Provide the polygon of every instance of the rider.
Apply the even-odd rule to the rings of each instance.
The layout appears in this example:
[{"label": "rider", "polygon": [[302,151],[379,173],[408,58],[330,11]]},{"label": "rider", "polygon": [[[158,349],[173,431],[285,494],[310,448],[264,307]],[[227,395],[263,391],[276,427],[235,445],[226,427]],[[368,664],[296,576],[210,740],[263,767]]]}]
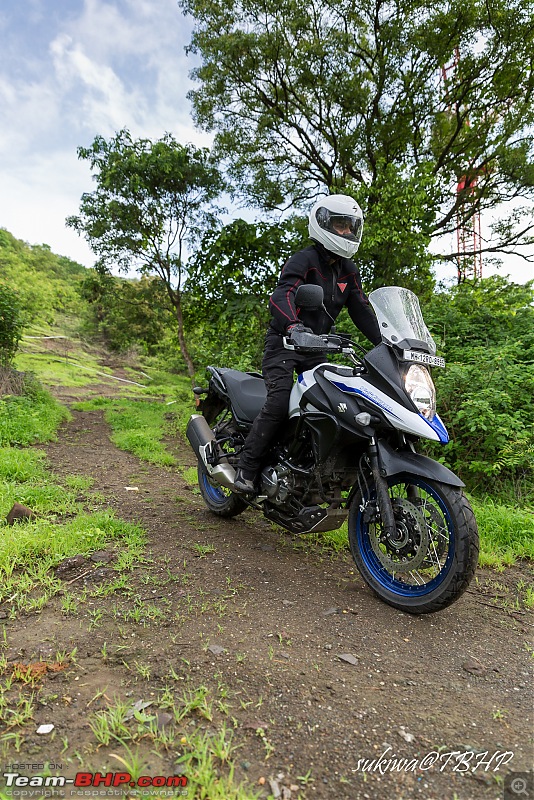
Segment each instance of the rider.
[{"label": "rider", "polygon": [[[253,493],[262,461],[279,427],[287,417],[289,398],[293,384],[293,372],[301,373],[321,363],[324,359],[284,349],[282,336],[290,336],[295,331],[306,331],[318,334],[327,334],[345,304],[354,323],[375,346],[382,341],[377,320],[362,289],[359,271],[351,259],[358,249],[363,229],[363,216],[360,207],[351,197],[344,195],[333,195],[319,199],[312,208],[309,217],[309,235],[314,244],[292,255],[284,266],[277,285],[270,299],[269,306],[272,317],[266,337],[262,369],[267,389],[267,397],[264,405],[254,422],[239,459],[234,486],[237,492]],[[313,311],[297,309],[295,305],[295,293],[301,284],[313,284],[323,287],[325,314],[323,310]]]}]

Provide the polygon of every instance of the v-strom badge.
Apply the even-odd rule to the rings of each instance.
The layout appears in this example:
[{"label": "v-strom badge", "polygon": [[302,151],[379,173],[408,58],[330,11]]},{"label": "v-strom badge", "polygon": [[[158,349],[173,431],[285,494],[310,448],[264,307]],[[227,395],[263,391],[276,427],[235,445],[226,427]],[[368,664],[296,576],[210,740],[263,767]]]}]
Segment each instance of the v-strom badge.
[{"label": "v-strom badge", "polygon": [[339,403],[337,410],[341,413],[343,413],[347,411],[347,405],[344,403]]}]

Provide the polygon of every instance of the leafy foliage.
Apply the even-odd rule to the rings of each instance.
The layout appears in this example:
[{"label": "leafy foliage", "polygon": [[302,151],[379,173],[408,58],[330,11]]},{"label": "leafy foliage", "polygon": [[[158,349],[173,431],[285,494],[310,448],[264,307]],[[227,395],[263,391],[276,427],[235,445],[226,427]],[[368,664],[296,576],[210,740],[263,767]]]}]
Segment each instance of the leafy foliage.
[{"label": "leafy foliage", "polygon": [[225,299],[230,295],[241,295],[245,293],[264,298],[271,294],[276,284],[282,266],[292,253],[308,244],[307,235],[307,222],[303,218],[292,217],[283,221],[274,223],[249,223],[242,219],[237,219],[222,227],[217,225],[206,233],[191,264],[190,285],[200,290],[198,299],[208,305],[214,299],[218,300]]},{"label": "leafy foliage", "polygon": [[435,180],[428,166],[421,165],[407,175],[394,164],[382,164],[372,186],[360,185],[348,190],[363,207],[365,218],[364,232],[357,256],[357,262],[367,291],[387,285],[398,285],[412,290],[422,299],[431,295],[435,282],[432,270],[436,260],[429,250],[431,239],[430,231],[436,215],[435,203],[436,197]]},{"label": "leafy foliage", "polygon": [[23,324],[20,301],[17,294],[7,286],[0,284],[0,368],[7,369],[10,365],[17,350],[20,339],[22,335]]},{"label": "leafy foliage", "polygon": [[38,321],[42,324],[53,324],[59,315],[70,314],[77,315],[82,311],[83,305],[77,289],[87,272],[86,268],[65,257],[54,254],[47,245],[39,245],[31,246],[17,239],[5,230],[0,228],[0,281],[16,289],[24,319],[29,324]]},{"label": "leafy foliage", "polygon": [[184,301],[184,319],[193,332],[191,337],[194,357],[200,369],[211,363],[225,364],[242,369],[258,369],[261,363],[265,333],[270,319],[267,302],[276,284],[281,268],[290,255],[307,244],[307,229],[303,218],[294,217],[278,223],[250,223],[238,218],[224,227],[217,226],[206,233],[191,264],[191,272]]},{"label": "leafy foliage", "polygon": [[88,303],[83,320],[82,332],[94,339],[101,339],[110,350],[121,352],[133,348],[149,353],[157,352],[163,343],[169,345],[169,332],[173,327],[173,315],[171,306],[162,283],[154,278],[143,277],[139,280],[126,280],[94,270],[87,275],[80,288],[81,295]]},{"label": "leafy foliage", "polygon": [[[192,73],[199,83],[191,93],[197,123],[215,134],[214,149],[229,165],[231,176],[249,201],[269,210],[306,202],[318,192],[354,189],[366,199],[367,216],[389,228],[392,243],[403,239],[406,231],[419,242],[412,257],[406,247],[404,269],[417,267],[417,257],[429,238],[456,230],[458,216],[467,221],[477,209],[492,209],[513,198],[519,202],[507,219],[501,212],[488,249],[505,251],[533,243],[532,211],[524,201],[533,198],[534,182],[533,154],[534,84],[531,67],[534,49],[531,0],[389,0],[355,4],[349,0],[313,0],[305,5],[292,0],[245,1],[181,0],[180,6],[196,20],[190,49],[201,61]],[[387,283],[389,249],[378,233],[382,246],[370,251],[374,279]],[[414,177],[420,187],[427,186],[427,197],[417,189],[409,204],[416,207],[396,214]]]},{"label": "leafy foliage", "polygon": [[465,283],[447,292],[436,294],[429,306],[424,309],[426,319],[448,363],[445,372],[435,371],[434,375],[438,396],[438,409],[449,429],[451,441],[445,448],[446,457],[454,468],[473,486],[484,492],[490,484],[493,493],[511,482],[516,494],[530,491],[534,474],[534,376],[533,281],[525,285],[510,284],[502,277],[491,277],[476,283]]}]

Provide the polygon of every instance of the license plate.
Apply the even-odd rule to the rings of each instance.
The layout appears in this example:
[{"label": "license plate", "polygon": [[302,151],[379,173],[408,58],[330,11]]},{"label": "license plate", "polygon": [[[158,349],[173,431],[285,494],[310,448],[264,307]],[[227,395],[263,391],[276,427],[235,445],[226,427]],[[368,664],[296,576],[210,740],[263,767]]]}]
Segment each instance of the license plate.
[{"label": "license plate", "polygon": [[404,350],[404,360],[415,362],[432,366],[440,367],[444,368],[446,364],[444,358],[431,355],[419,352],[418,351]]}]

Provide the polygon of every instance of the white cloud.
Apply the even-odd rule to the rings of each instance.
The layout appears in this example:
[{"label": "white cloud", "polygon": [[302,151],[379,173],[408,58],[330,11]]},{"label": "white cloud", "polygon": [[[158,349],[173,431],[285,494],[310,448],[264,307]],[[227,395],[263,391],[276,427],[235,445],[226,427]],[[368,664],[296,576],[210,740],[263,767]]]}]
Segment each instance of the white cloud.
[{"label": "white cloud", "polygon": [[53,11],[41,0],[28,0],[23,12],[18,6],[0,14],[4,45],[0,60],[0,225],[30,243],[48,243],[54,250],[89,265],[95,261],[85,243],[63,225],[66,216],[77,213],[81,194],[93,189],[88,167],[77,160],[76,147],[89,144],[98,133],[107,137],[127,126],[134,136],[159,137],[168,130],[180,141],[209,146],[211,137],[194,129],[186,94],[191,86],[188,74],[193,65],[182,49],[189,40],[190,28],[174,0],[55,0]]},{"label": "white cloud", "polygon": [[18,155],[42,145],[58,122],[58,101],[57,94],[49,80],[45,79],[39,82],[32,80],[14,80],[5,75],[0,74],[0,104],[2,108],[2,121],[0,125],[0,158],[4,155],[9,155],[14,166]]},{"label": "white cloud", "polygon": [[65,228],[64,221],[67,216],[76,213],[80,186],[85,186],[90,191],[90,173],[87,165],[62,153],[37,155],[18,166],[17,170],[3,177],[0,207],[0,227],[6,228],[16,237],[33,244],[49,244],[55,253],[65,255],[90,267],[95,259],[87,244],[73,231]]},{"label": "white cloud", "polygon": [[73,104],[67,112],[70,116],[73,124],[98,132],[105,136],[112,135],[118,128],[134,126],[138,118],[146,114],[144,97],[140,90],[127,91],[122,81],[110,66],[94,61],[85,53],[80,45],[73,42],[70,36],[62,33],[50,46],[58,80],[66,93],[74,89],[80,96],[80,102]]}]

